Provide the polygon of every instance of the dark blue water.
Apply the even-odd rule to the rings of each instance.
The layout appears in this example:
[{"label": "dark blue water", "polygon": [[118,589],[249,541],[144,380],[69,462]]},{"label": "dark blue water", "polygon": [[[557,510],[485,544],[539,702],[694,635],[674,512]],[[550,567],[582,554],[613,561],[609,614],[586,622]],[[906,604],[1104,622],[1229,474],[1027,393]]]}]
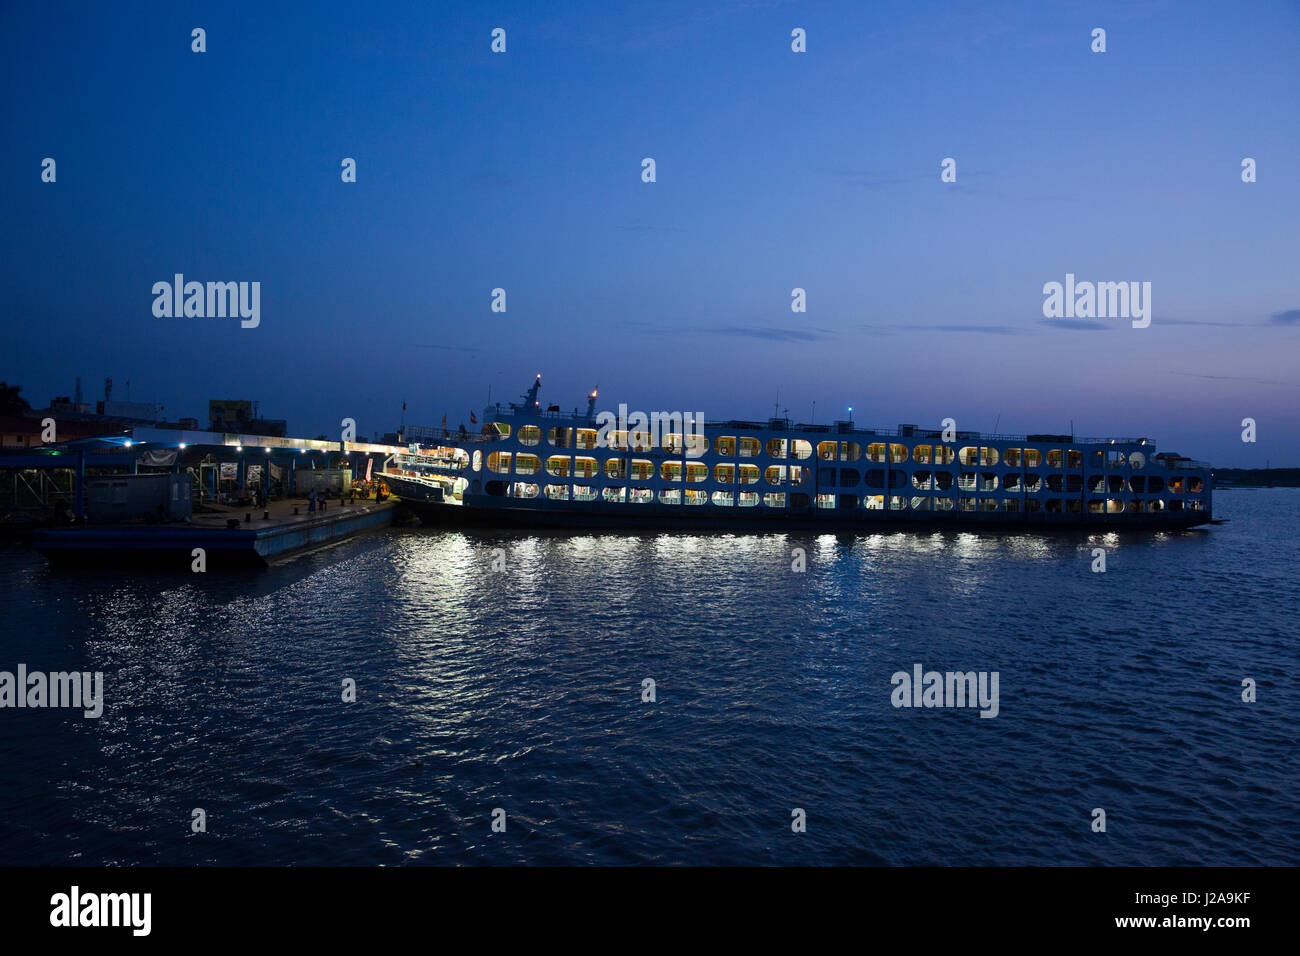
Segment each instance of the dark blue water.
[{"label": "dark blue water", "polygon": [[[234,577],[52,572],[29,550],[0,550],[3,614],[0,669],[104,671],[105,715],[98,721],[65,711],[0,709],[0,863],[173,864],[637,863],[688,864],[1294,864],[1300,861],[1296,616],[1300,606],[1300,491],[1219,491],[1214,510],[1230,524],[1167,536],[1023,537],[987,535],[759,536],[476,535],[405,529],[377,532],[260,574]],[[982,720],[976,710],[893,708],[890,675],[918,663],[937,670],[999,671],[1000,715]],[[808,572],[790,571],[793,547],[807,549]],[[193,808],[206,810],[208,833],[189,832]],[[1106,573],[1091,572],[1093,547],[1108,549]],[[1107,833],[1090,831],[1093,807],[1106,809]],[[794,807],[807,811],[807,833],[790,832]],[[491,811],[506,809],[507,832],[491,833]],[[357,680],[358,702],[341,702],[343,679]],[[1258,701],[1241,702],[1241,680],[1257,681]],[[641,681],[657,681],[657,703],[641,702]],[[506,572],[491,574],[494,547],[505,550]]]}]

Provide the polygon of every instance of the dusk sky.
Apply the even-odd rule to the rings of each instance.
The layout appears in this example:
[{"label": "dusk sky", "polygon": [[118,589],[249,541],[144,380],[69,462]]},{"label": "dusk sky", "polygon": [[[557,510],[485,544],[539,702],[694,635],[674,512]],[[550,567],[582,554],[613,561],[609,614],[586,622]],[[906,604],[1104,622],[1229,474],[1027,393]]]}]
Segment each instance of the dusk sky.
[{"label": "dusk sky", "polygon": [[[253,398],[295,436],[338,435],[340,418],[354,417],[364,437],[407,423],[459,425],[488,398],[514,400],[543,371],[543,399],[572,409],[599,383],[603,408],[701,410],[709,418],[768,418],[776,402],[801,422],[847,417],[869,426],[956,420],[960,429],[1137,436],[1221,466],[1300,466],[1300,3],[802,3],[675,0],[645,4],[555,2],[357,4],[347,14],[303,4],[2,4],[0,14],[3,330],[0,375],[40,407],[81,380],[89,401],[113,378],[115,398],[162,402],[168,417],[206,417],[208,398]],[[1070,273],[1080,281],[1152,283],[1152,324],[1139,330],[1127,319],[1045,320],[1043,286]],[[155,318],[151,286],[178,273],[188,280],[261,282],[261,326],[244,330],[236,318]],[[1244,417],[1258,421],[1258,444],[1240,441]],[[357,182],[340,181],[343,158],[356,158]],[[206,53],[191,52],[192,28],[206,29]],[[793,288],[806,289],[807,313],[791,312]],[[940,182],[943,158],[955,158],[957,182]],[[791,51],[792,29],[806,29],[807,53]],[[1258,182],[1242,182],[1243,158],[1256,160]],[[507,312],[490,311],[495,287],[506,289]],[[43,158],[57,161],[57,181],[41,182]],[[506,53],[490,51],[495,27],[506,29]],[[656,183],[642,182],[642,158],[656,160]],[[1091,52],[1096,27],[1106,29],[1106,53]]]}]

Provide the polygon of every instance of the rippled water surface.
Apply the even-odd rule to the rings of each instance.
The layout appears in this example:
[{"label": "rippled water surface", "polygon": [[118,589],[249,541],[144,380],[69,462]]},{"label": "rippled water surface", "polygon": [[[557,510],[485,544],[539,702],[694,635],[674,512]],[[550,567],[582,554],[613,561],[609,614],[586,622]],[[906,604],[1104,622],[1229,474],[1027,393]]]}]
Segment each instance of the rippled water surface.
[{"label": "rippled water surface", "polygon": [[[472,534],[405,528],[375,532],[264,572],[234,577],[49,571],[41,557],[21,548],[0,549],[0,669],[103,671],[106,709],[98,721],[68,711],[0,709],[0,863],[297,864],[541,863],[1236,864],[1300,862],[1295,618],[1300,607],[1300,491],[1220,490],[1214,508],[1229,524],[1160,537],[886,534],[861,537],[758,535]],[[970,709],[894,709],[890,675],[920,662],[926,669],[999,671],[1000,715],[986,720]],[[791,808],[807,811],[807,833],[791,833]],[[206,810],[208,833],[191,834],[192,809]],[[1107,833],[1090,832],[1094,807],[1107,810]],[[791,572],[792,549],[806,549],[807,573]],[[507,810],[507,832],[491,833],[491,811]],[[1094,547],[1107,549],[1107,572],[1091,572]],[[1257,681],[1258,701],[1241,701],[1243,677]],[[357,703],[340,700],[344,678],[357,681]],[[643,678],[656,681],[657,702],[641,702]],[[503,549],[507,570],[492,574],[493,549]]]}]

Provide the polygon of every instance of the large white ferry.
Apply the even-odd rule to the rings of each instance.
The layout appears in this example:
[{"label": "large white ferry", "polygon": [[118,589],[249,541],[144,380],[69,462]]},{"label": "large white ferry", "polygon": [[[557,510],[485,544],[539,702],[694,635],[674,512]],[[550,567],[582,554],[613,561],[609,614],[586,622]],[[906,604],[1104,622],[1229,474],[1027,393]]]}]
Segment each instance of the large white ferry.
[{"label": "large white ferry", "polygon": [[521,402],[485,407],[481,433],[417,440],[385,468],[382,478],[426,523],[631,528],[808,528],[838,530],[919,527],[1034,529],[1056,526],[1164,529],[1186,528],[1211,522],[1212,475],[1209,464],[1158,451],[1150,438],[1084,438],[1062,434],[998,435],[900,425],[894,429],[870,429],[845,420],[823,425],[793,423],[787,418],[701,422],[688,415],[655,415],[653,427],[611,421],[610,413],[596,414],[596,391],[591,392],[585,413],[541,409],[539,376]]}]

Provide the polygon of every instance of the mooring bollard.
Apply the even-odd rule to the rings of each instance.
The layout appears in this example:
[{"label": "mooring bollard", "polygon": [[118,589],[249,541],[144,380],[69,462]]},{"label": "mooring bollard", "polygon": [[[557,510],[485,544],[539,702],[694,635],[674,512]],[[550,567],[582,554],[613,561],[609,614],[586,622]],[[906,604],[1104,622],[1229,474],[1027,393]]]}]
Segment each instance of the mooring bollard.
[{"label": "mooring bollard", "polygon": [[264,510],[263,519],[264,521],[269,520],[269,510]]}]

